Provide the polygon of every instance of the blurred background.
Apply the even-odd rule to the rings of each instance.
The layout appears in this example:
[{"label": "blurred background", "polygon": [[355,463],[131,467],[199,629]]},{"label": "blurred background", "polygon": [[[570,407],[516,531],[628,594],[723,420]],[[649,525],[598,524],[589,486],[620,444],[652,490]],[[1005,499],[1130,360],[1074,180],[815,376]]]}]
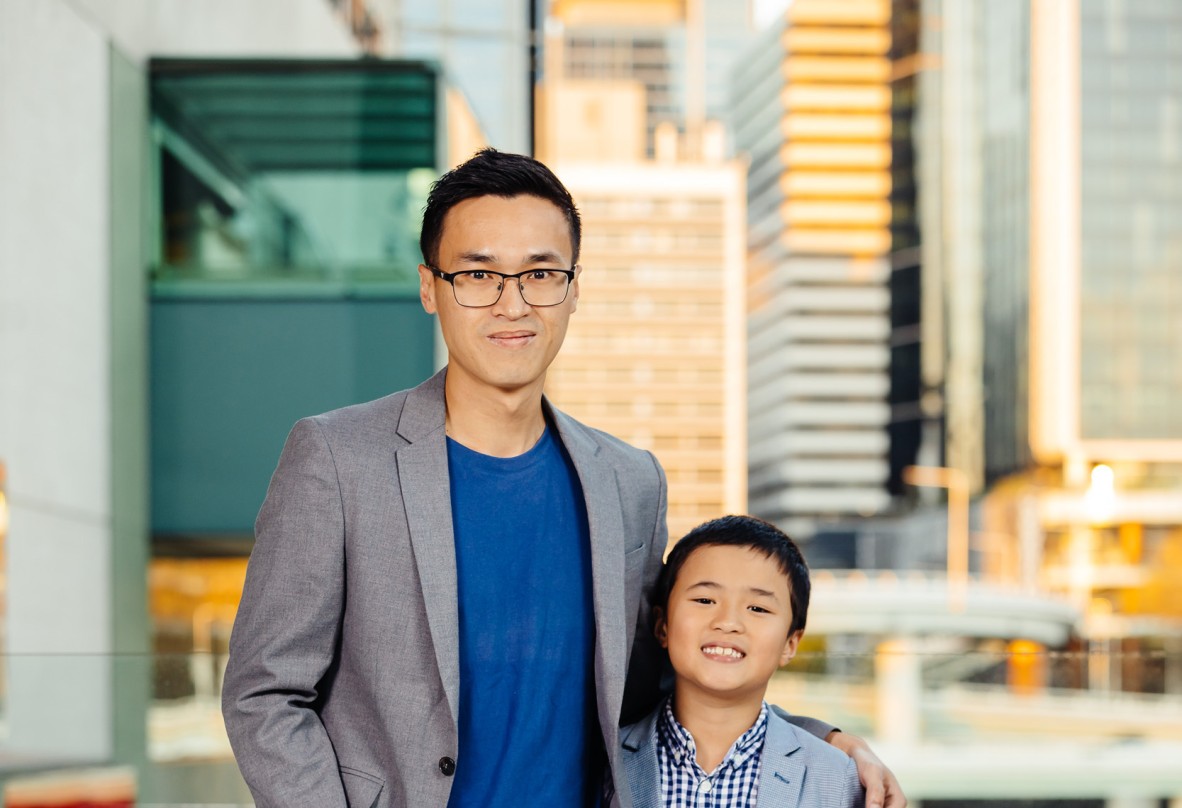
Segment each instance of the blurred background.
[{"label": "blurred background", "polygon": [[803,654],[775,679],[768,699],[865,735],[899,775],[912,806],[1182,808],[1182,82],[1182,4],[1169,0],[2,0],[0,10],[0,779],[6,806],[249,805],[219,717],[220,681],[258,508],[288,428],[297,418],[414,385],[445,361],[440,339],[416,299],[419,218],[430,181],[484,145],[539,156],[573,191],[585,219],[583,297],[547,392],[565,411],[657,453],[670,476],[670,536],[724,512],[750,512],[775,522],[800,541],[814,570],[814,596]]}]

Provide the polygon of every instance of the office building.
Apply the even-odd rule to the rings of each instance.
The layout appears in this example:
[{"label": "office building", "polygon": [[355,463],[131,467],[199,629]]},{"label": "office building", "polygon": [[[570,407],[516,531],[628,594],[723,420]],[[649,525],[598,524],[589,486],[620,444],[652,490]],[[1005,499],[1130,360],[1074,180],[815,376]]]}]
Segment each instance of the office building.
[{"label": "office building", "polygon": [[804,538],[826,522],[876,514],[888,506],[889,277],[891,124],[889,2],[830,3],[799,0],[750,49],[733,75],[736,148],[748,156],[749,342],[749,493],[751,510]]},{"label": "office building", "polygon": [[448,82],[472,109],[490,145],[502,150],[527,154],[532,152],[532,92],[537,76],[531,70],[531,41],[542,33],[531,29],[530,4],[544,5],[543,0],[449,0],[440,3],[429,0],[369,0],[341,5],[360,6],[374,29],[372,49],[376,55],[391,59],[434,60],[443,65]]},{"label": "office building", "polygon": [[750,2],[743,0],[553,0],[546,43],[544,76],[548,79],[637,82],[643,89],[645,110],[644,151],[650,157],[656,153],[655,134],[660,123],[670,124],[689,136],[684,148],[697,152],[699,132],[705,121],[725,119],[729,89],[727,79],[732,64],[752,38]]},{"label": "office building", "polygon": [[580,302],[562,351],[547,379],[547,393],[566,411],[585,422],[654,452],[665,468],[669,483],[669,531],[673,540],[704,520],[746,510],[744,339],[743,179],[741,166],[718,158],[712,161],[618,163],[561,161],[554,167],[577,200],[585,225]]}]

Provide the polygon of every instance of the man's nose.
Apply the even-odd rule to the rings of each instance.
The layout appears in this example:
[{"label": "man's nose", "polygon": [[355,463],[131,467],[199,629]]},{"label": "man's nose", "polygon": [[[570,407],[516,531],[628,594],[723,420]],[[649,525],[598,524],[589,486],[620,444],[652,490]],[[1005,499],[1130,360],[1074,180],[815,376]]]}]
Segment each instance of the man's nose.
[{"label": "man's nose", "polygon": [[513,317],[523,316],[530,308],[529,304],[525,301],[523,289],[519,278],[502,278],[502,287],[500,296],[494,307],[494,311]]}]

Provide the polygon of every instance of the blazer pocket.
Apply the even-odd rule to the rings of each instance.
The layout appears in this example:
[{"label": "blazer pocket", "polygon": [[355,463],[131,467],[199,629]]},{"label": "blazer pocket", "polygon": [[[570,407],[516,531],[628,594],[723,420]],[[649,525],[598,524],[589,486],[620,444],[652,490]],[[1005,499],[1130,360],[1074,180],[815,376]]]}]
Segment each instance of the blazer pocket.
[{"label": "blazer pocket", "polygon": [[339,766],[346,797],[346,801],[349,808],[374,808],[384,785],[383,780],[368,773],[345,766]]},{"label": "blazer pocket", "polygon": [[643,563],[646,557],[646,544],[642,544],[628,550],[625,555],[625,568],[628,569]]}]

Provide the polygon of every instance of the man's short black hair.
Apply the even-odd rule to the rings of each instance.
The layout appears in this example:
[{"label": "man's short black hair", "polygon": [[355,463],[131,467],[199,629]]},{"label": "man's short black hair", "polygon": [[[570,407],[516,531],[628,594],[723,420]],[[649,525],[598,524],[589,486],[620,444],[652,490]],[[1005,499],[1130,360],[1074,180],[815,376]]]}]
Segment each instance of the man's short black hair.
[{"label": "man's short black hair", "polygon": [[524,195],[534,196],[553,203],[561,210],[569,224],[573,265],[578,262],[581,240],[581,223],[579,213],[569,192],[549,168],[532,157],[485,148],[475,154],[472,158],[442,175],[431,187],[423,216],[420,239],[420,248],[426,264],[437,267],[438,255],[446,214],[457,204],[467,199],[485,196],[509,198]]},{"label": "man's short black hair", "polygon": [[748,547],[775,561],[789,580],[790,601],[792,616],[789,634],[804,630],[810,597],[810,580],[808,567],[796,543],[776,526],[755,517],[743,515],[729,515],[706,522],[694,528],[676,543],[666,560],[657,582],[655,602],[667,612],[669,597],[681,568],[691,553],[702,546],[727,546]]}]

